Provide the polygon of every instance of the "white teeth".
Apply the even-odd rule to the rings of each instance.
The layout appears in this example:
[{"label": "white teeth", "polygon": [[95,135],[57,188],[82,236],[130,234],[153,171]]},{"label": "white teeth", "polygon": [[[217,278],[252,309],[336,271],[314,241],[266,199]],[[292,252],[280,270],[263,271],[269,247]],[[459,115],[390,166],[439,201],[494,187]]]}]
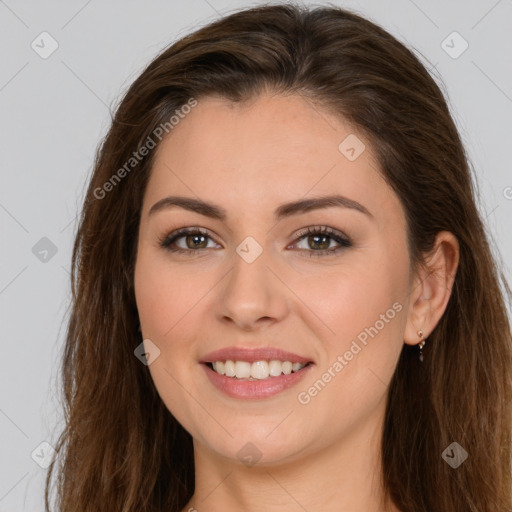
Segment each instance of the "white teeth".
[{"label": "white teeth", "polygon": [[292,373],[292,368],[293,366],[291,362],[290,361],[286,361],[282,363],[282,370],[285,375],[288,375]]},{"label": "white teeth", "polygon": [[245,379],[250,377],[251,375],[251,365],[249,362],[241,361],[236,361],[235,364],[235,369],[236,377],[239,379]]},{"label": "white teeth", "polygon": [[258,379],[265,379],[269,377],[269,363],[266,361],[256,361],[258,362],[253,362],[251,366],[251,377]]},{"label": "white teeth", "polygon": [[212,362],[213,370],[222,375],[229,377],[236,377],[237,379],[262,380],[271,377],[276,377],[282,374],[288,375],[301,369],[306,365],[297,362],[273,360],[269,361],[262,360],[251,363],[244,361],[236,361],[228,360],[224,362],[222,361]]},{"label": "white teeth", "polygon": [[229,360],[224,363],[224,374],[229,377],[235,377],[236,374],[235,369],[235,364],[233,361]]},{"label": "white teeth", "polygon": [[305,365],[301,365],[301,363],[293,363],[292,366],[292,371],[295,372],[302,368]]},{"label": "white teeth", "polygon": [[277,376],[281,375],[282,369],[282,365],[281,361],[275,360],[271,360],[269,363],[269,374],[272,376]]}]

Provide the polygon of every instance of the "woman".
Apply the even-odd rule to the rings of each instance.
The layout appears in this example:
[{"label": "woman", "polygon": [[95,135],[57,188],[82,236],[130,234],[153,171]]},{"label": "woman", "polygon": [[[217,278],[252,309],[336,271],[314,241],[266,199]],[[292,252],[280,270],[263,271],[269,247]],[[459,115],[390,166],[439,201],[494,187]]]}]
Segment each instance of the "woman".
[{"label": "woman", "polygon": [[503,298],[510,291],[494,261],[479,212],[467,157],[440,89],[413,53],[380,27],[344,9],[273,5],[240,11],[217,21],[174,43],[150,63],[124,96],[98,154],[82,212],[73,255],[73,301],[63,364],[67,423],[56,448],[63,453],[61,465],[49,469],[46,492],[47,510],[52,472],[59,472],[58,505],[64,511],[321,510],[380,511],[511,511],[511,332]]}]

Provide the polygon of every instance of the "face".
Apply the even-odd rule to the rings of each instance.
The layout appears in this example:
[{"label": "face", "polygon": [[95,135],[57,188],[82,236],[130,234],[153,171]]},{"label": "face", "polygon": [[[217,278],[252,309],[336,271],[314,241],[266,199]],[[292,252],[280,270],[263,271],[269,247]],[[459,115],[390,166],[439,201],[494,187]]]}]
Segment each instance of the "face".
[{"label": "face", "polygon": [[[347,123],[298,96],[261,96],[243,105],[212,97],[201,100],[159,146],[143,202],[135,272],[135,293],[145,348],[151,353],[156,345],[160,352],[148,367],[156,387],[167,408],[194,438],[194,443],[215,456],[240,461],[246,455],[259,458],[259,464],[280,464],[326,449],[349,438],[353,432],[372,429],[382,418],[387,390],[403,345],[410,285],[405,215],[397,196],[384,182],[368,141]],[[233,355],[235,372],[243,377],[245,371],[266,372],[265,364],[251,361],[295,359],[310,363],[291,375],[244,378],[221,376],[204,363],[227,359],[226,355],[208,357],[214,350],[233,349],[281,349],[295,356],[264,352]],[[283,204],[336,195],[346,199],[316,208],[281,208]],[[216,208],[194,210],[160,201],[172,195],[209,203]],[[277,372],[286,370],[286,365],[269,364]]]}]

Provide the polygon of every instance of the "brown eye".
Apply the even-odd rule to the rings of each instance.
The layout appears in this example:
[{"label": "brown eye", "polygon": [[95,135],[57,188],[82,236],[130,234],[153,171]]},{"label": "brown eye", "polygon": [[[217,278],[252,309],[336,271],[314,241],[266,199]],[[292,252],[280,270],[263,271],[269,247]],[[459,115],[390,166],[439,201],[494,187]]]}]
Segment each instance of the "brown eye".
[{"label": "brown eye", "polygon": [[[171,252],[186,253],[192,253],[198,250],[210,249],[207,246],[207,240],[211,238],[209,234],[205,231],[197,228],[184,228],[167,235],[163,240],[160,241],[160,246]],[[185,247],[176,246],[176,242],[181,239],[185,239]]]},{"label": "brown eye", "polygon": [[[341,250],[352,246],[351,241],[342,233],[325,226],[321,227],[309,227],[298,234],[299,236],[298,241],[306,240],[307,248],[299,248],[300,252],[306,252],[311,256],[319,256],[332,255],[337,253]],[[160,242],[160,246],[173,253],[186,253],[190,255],[198,254],[213,247],[208,247],[208,239],[213,240],[207,231],[197,228],[184,228],[171,233],[164,237]],[[177,241],[185,239],[185,247],[177,245]],[[333,241],[338,244],[338,247],[330,248]]]},{"label": "brown eye", "polygon": [[[304,249],[302,247],[301,251],[305,251],[309,253],[309,256],[331,255],[336,253],[345,248],[351,247],[352,245],[351,241],[347,237],[336,231],[330,228],[325,226],[321,227],[310,227],[300,233],[299,234],[299,241],[305,239],[308,247]],[[332,241],[336,242],[339,245],[333,249],[329,247]]]}]

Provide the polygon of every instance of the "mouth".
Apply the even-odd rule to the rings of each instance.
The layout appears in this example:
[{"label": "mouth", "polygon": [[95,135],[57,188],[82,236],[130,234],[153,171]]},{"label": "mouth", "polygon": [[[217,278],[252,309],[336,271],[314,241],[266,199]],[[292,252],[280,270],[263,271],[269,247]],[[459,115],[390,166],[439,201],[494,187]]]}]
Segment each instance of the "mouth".
[{"label": "mouth", "polygon": [[[298,385],[315,366],[314,362],[301,363],[297,362],[294,369],[294,364],[289,361],[269,360],[271,361],[261,360],[252,362],[246,361],[228,361],[204,362],[200,364],[204,371],[209,382],[224,395],[233,398],[248,400],[268,399]],[[253,375],[253,368],[256,369]]]},{"label": "mouth", "polygon": [[306,363],[288,361],[290,360],[283,361],[275,359],[269,360],[250,361],[232,360],[228,360],[223,361],[207,362],[203,363],[212,371],[219,375],[240,381],[263,381],[297,373],[314,364],[311,360]]},{"label": "mouth", "polygon": [[256,347],[252,348],[240,347],[229,347],[206,354],[199,362],[204,370],[209,381],[215,388],[231,398],[248,399],[264,399],[278,394],[294,386],[308,374],[315,365],[314,361],[307,357],[272,347]]}]

